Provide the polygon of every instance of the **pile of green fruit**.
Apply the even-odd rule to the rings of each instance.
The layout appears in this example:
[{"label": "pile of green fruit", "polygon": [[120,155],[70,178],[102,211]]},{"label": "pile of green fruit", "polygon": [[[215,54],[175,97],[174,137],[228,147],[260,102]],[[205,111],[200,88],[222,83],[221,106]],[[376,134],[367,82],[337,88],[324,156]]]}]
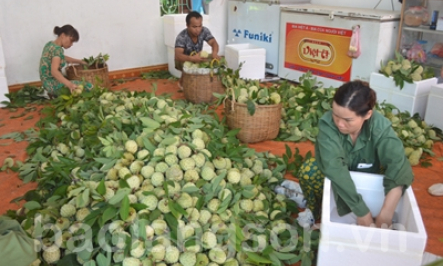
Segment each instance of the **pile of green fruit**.
[{"label": "pile of green fruit", "polygon": [[435,76],[434,72],[431,68],[423,67],[420,63],[404,58],[400,53],[396,52],[395,58],[390,60],[384,65],[381,61],[381,66],[379,72],[387,77],[393,77],[396,86],[399,86],[401,90],[404,86],[404,82],[412,83],[415,81],[420,81],[424,79],[428,79]]},{"label": "pile of green fruit", "polygon": [[173,101],[166,97],[144,92],[112,92],[96,88],[78,97],[67,95],[54,99],[44,111],[47,116],[39,122],[39,136],[32,141],[27,150],[30,158],[23,163],[7,161],[7,168],[18,167],[19,175],[25,182],[38,181],[38,188],[19,198],[27,201],[21,210],[8,212],[9,216],[19,221],[28,234],[36,240],[40,260],[43,265],[121,265],[125,266],[144,265],[186,265],[284,265],[301,261],[310,266],[314,253],[309,247],[318,245],[318,234],[303,235],[304,231],[291,217],[298,211],[294,202],[274,192],[274,186],[281,183],[287,167],[283,160],[267,152],[260,153],[241,144],[235,137],[238,130],[230,130],[202,105],[194,105],[184,101]]}]

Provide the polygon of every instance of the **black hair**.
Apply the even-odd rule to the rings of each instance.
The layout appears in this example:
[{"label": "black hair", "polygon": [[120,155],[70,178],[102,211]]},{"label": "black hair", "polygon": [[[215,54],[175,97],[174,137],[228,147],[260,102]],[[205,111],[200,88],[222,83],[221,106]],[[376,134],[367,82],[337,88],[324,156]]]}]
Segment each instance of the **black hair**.
[{"label": "black hair", "polygon": [[338,88],[334,96],[334,102],[340,106],[347,108],[356,113],[358,116],[363,117],[371,110],[373,109],[376,103],[376,92],[370,88],[368,83],[358,80],[354,81],[348,82]]},{"label": "black hair", "polygon": [[188,26],[190,24],[191,18],[195,18],[198,19],[202,18],[202,15],[196,11],[192,11],[188,13],[186,17],[186,25]]},{"label": "black hair", "polygon": [[60,34],[64,34],[67,36],[71,37],[74,42],[80,41],[79,40],[80,37],[78,31],[72,26],[68,24],[61,27],[56,26],[52,32],[58,36],[62,35]]}]

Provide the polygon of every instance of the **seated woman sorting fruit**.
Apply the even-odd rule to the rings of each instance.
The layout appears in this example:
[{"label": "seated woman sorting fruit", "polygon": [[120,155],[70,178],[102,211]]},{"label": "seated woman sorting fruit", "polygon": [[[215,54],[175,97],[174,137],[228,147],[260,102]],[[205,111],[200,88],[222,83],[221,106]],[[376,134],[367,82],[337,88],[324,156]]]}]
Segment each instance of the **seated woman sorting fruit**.
[{"label": "seated woman sorting fruit", "polygon": [[[66,87],[72,92],[77,88],[76,94],[83,86],[80,81],[70,81],[62,74],[61,69],[66,66],[67,63],[86,64],[87,63],[79,59],[72,58],[64,55],[64,49],[70,48],[73,44],[79,40],[79,34],[77,30],[70,25],[65,25],[61,27],[56,26],[53,31],[57,36],[56,40],[48,42],[44,47],[40,61],[39,72],[42,85],[49,95],[53,97],[59,94],[61,88]],[[93,86],[89,83],[84,85],[89,89]]]},{"label": "seated woman sorting fruit", "polygon": [[[315,145],[315,158],[307,159],[300,169],[299,177],[300,186],[292,181],[285,181],[276,192],[298,191],[297,201],[307,205],[307,209],[299,214],[299,223],[305,226],[313,225],[314,219],[320,219],[323,184],[325,176],[331,180],[332,187],[337,205],[338,214],[342,216],[351,212],[357,216],[357,225],[370,226],[374,224],[378,227],[387,227],[391,225],[394,212],[403,193],[413,180],[413,174],[411,166],[405,154],[403,144],[392,128],[390,121],[374,109],[376,101],[376,93],[366,83],[359,81],[353,81],[345,84],[338,88],[333,98],[332,110],[324,114],[319,123],[319,132]],[[383,182],[385,197],[380,213],[374,219],[369,209],[358,192],[349,171],[357,171],[371,173],[381,173],[385,176]],[[299,198],[304,196],[306,203]]]}]

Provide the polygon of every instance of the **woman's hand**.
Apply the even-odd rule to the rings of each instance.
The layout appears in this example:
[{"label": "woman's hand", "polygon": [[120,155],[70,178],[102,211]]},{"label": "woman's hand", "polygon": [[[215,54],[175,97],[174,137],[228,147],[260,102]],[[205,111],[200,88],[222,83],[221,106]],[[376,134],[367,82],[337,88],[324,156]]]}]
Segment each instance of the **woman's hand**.
[{"label": "woman's hand", "polygon": [[385,211],[381,210],[379,214],[376,218],[376,226],[379,228],[388,228],[390,227],[392,223],[393,213],[388,213]]},{"label": "woman's hand", "polygon": [[402,185],[394,188],[389,191],[385,198],[383,205],[379,214],[376,218],[376,226],[380,228],[388,228],[391,226],[394,213],[398,203],[402,195],[403,189]]},{"label": "woman's hand", "polygon": [[374,223],[371,212],[367,212],[369,213],[361,217],[357,217],[357,225],[361,226],[365,226],[368,227],[374,225]]},{"label": "woman's hand", "polygon": [[68,86],[68,88],[69,88],[71,93],[76,89],[77,85],[71,82],[70,83]]}]

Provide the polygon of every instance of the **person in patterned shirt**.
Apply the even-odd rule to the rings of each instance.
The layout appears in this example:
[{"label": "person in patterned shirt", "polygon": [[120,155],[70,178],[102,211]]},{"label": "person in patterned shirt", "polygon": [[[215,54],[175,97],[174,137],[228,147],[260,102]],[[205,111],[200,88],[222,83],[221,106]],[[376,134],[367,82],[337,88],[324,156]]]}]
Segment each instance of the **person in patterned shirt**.
[{"label": "person in patterned shirt", "polygon": [[64,55],[64,49],[69,49],[73,44],[73,43],[78,41],[80,37],[78,32],[72,25],[65,25],[61,27],[56,26],[53,31],[57,38],[53,41],[49,41],[44,47],[40,61],[39,70],[40,78],[42,82],[42,85],[49,95],[54,96],[58,95],[61,88],[66,86],[72,92],[82,82],[78,81],[69,80],[62,74],[61,69],[66,66],[67,63],[80,64],[87,64],[83,60],[72,58]]},{"label": "person in patterned shirt", "polygon": [[[218,54],[219,50],[219,46],[216,40],[208,28],[204,27],[202,23],[203,18],[201,14],[195,11],[191,11],[186,17],[186,24],[187,28],[180,32],[176,38],[175,47],[175,57],[176,69],[182,71],[183,65],[184,62],[189,61],[195,63],[199,63],[208,60],[207,58],[203,58],[200,54],[203,48],[204,41],[206,42],[211,46],[212,50],[212,58],[216,59],[220,59],[220,56]],[[179,82],[179,86],[182,90],[182,76]]]}]

